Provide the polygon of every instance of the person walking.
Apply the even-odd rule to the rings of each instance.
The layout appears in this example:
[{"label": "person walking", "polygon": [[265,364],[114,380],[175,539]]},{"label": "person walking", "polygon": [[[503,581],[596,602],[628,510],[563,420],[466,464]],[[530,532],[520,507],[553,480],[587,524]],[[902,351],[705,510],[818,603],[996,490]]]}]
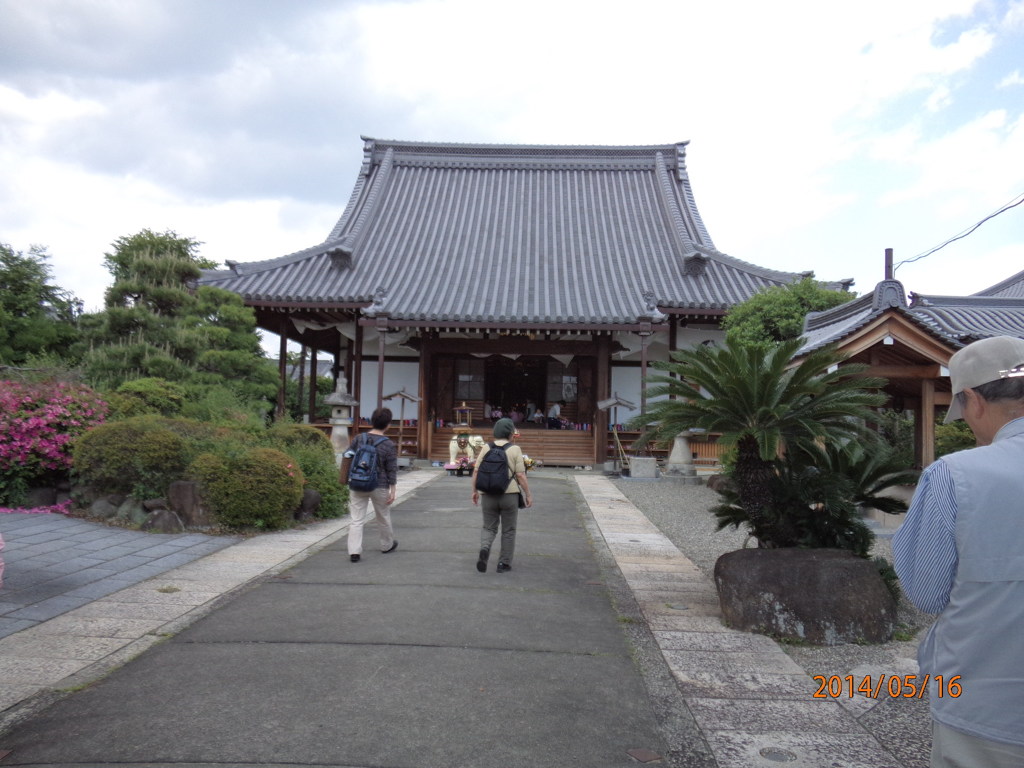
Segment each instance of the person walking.
[{"label": "person walking", "polygon": [[945,422],[963,418],[976,436],[978,447],[940,457],[923,471],[905,519],[892,541],[894,566],[905,594],[920,610],[939,615],[920,644],[918,686],[929,685],[933,735],[931,765],[935,768],[1024,766],[1024,643],[1024,531],[1021,514],[1024,485],[1024,340],[1003,336],[979,340],[954,353],[948,364],[953,397]]},{"label": "person walking", "polygon": [[496,449],[489,446],[478,456],[472,479],[472,501],[475,507],[480,502],[483,518],[481,537],[481,546],[476,566],[478,571],[482,573],[486,571],[492,545],[497,535],[499,524],[501,529],[501,543],[496,572],[502,573],[510,570],[514,554],[518,513],[521,495],[524,507],[532,507],[532,498],[527,479],[522,449],[510,441],[516,431],[512,421],[506,417],[496,422],[493,429],[494,440],[492,445],[504,448],[510,479],[503,494],[483,494],[483,500],[477,487],[478,477],[487,453]]},{"label": "person walking", "polygon": [[398,545],[394,535],[390,514],[390,506],[395,501],[397,488],[397,449],[395,443],[383,435],[393,419],[391,409],[382,408],[374,411],[371,417],[371,430],[356,437],[349,449],[353,454],[364,444],[375,445],[377,456],[377,487],[371,491],[360,491],[350,488],[349,506],[350,518],[348,533],[348,549],[351,563],[360,562],[363,545],[363,530],[371,503],[374,509],[380,540],[381,551],[386,554],[395,551]]}]

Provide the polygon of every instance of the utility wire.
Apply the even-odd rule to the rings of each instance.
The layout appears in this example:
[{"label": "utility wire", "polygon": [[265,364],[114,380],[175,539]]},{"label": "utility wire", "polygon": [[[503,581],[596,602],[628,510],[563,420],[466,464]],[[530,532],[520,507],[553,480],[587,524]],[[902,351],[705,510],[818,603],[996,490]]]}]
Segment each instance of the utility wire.
[{"label": "utility wire", "polygon": [[893,268],[893,275],[900,265],[918,261],[934,253],[952,243],[958,240],[965,238],[976,230],[983,224],[1010,209],[1024,203],[1024,192],[1013,198],[1006,204],[999,209],[988,215],[966,230],[935,247],[914,257],[898,262]]}]

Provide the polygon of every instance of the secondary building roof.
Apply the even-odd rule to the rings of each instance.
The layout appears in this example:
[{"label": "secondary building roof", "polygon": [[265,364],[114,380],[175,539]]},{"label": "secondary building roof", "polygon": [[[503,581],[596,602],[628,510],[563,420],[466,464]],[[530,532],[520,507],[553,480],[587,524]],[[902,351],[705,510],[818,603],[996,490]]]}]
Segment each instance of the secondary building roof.
[{"label": "secondary building roof", "polygon": [[829,310],[806,315],[803,336],[805,342],[799,353],[804,354],[830,343],[841,343],[885,314],[894,312],[955,349],[982,338],[1000,335],[1024,337],[1024,271],[989,288],[969,296],[938,296],[911,293],[909,305],[902,284],[895,280],[885,280],[877,285],[874,292]]},{"label": "secondary building roof", "polygon": [[[697,210],[685,164],[686,143],[652,146],[521,146],[384,141],[364,137],[364,161],[345,211],[324,242],[281,258],[251,263],[228,262],[230,269],[206,271],[199,282],[237,292],[251,305],[358,308],[363,315],[427,326],[530,324],[566,328],[660,322],[670,312],[717,315],[764,288],[793,282],[809,274],[777,271],[750,264],[717,251]],[[850,280],[829,287],[849,287]]]}]

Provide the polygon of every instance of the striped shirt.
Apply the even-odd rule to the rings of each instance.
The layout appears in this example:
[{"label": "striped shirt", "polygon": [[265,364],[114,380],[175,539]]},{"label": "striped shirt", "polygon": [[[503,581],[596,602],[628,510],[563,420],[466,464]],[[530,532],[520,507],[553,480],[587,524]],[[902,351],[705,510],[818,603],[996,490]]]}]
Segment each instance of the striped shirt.
[{"label": "striped shirt", "polygon": [[955,533],[958,512],[953,479],[947,464],[940,458],[923,471],[905,519],[893,538],[892,546],[895,569],[899,577],[901,587],[911,602],[923,612],[938,614],[947,606],[958,564]]}]

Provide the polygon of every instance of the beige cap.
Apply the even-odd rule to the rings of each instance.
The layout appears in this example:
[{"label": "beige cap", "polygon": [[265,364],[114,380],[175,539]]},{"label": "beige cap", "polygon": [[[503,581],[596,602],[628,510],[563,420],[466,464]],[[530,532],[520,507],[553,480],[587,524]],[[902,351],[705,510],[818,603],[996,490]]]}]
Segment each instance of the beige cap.
[{"label": "beige cap", "polygon": [[1024,369],[1014,370],[1024,366],[1024,339],[1007,336],[998,336],[984,339],[974,342],[956,352],[950,359],[948,366],[950,374],[953,399],[943,423],[949,423],[962,417],[962,408],[955,396],[966,388],[974,388],[993,381],[1014,376],[1024,376]]}]

